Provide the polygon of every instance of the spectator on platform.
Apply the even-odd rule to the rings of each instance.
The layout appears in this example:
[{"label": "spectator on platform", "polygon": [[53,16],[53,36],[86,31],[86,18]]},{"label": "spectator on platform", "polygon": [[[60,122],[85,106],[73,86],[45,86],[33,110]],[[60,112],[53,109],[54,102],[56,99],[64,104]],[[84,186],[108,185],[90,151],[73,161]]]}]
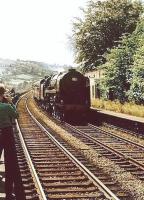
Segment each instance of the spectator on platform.
[{"label": "spectator on platform", "polygon": [[[2,101],[0,102],[4,103],[8,103],[7,99],[3,96]],[[1,145],[0,147],[0,159],[1,157],[3,148],[2,147]],[[2,86],[1,84],[0,87],[4,88],[3,84]],[[1,134],[1,129],[0,131],[0,136]],[[4,90],[5,92],[5,89]]]},{"label": "spectator on platform", "polygon": [[[5,169],[5,186],[6,200],[14,200],[13,191],[14,190],[13,185],[16,186],[16,162],[17,162],[15,146],[13,131],[12,124],[12,119],[19,117],[15,107],[12,103],[12,101],[10,97],[6,97],[4,96],[5,90],[4,86],[1,86],[0,84],[0,154],[4,148]],[[3,102],[5,101],[6,103]]]}]

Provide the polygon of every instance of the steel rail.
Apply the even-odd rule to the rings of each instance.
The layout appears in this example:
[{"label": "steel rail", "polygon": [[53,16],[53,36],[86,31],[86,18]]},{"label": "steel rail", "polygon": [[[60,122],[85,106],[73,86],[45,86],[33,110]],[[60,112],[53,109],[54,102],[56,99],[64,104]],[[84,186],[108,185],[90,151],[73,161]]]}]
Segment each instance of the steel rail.
[{"label": "steel rail", "polygon": [[141,169],[144,170],[144,164],[142,164],[132,158],[131,158],[128,156],[127,156],[120,152],[116,150],[111,147],[107,146],[109,145],[104,144],[96,139],[96,138],[93,137],[88,135],[88,134],[74,127],[67,123],[66,124],[67,126],[76,131],[83,136],[85,136],[87,138],[92,140],[92,141],[97,143],[113,153],[114,152],[115,154],[128,160],[132,163],[134,164]]},{"label": "steel rail", "polygon": [[[22,147],[24,151],[25,156],[30,170],[31,172],[32,177],[34,181],[35,186],[40,200],[46,200],[48,199],[45,194],[44,191],[44,190],[41,184],[38,176],[33,164],[31,159],[27,148],[25,142],[23,138],[22,133],[20,129],[20,127],[18,123],[18,120],[16,120],[16,126],[18,131],[18,135],[19,135]],[[25,94],[20,98],[22,99],[26,94]],[[19,102],[17,102],[16,107],[18,103]]]},{"label": "steel rail", "polygon": [[105,196],[111,200],[120,200],[117,196],[104,185],[99,179],[84,166],[80,161],[76,158],[62,145],[54,138],[46,128],[42,125],[38,121],[32,114],[29,109],[27,105],[26,106],[27,110],[32,118],[35,122],[47,135],[62,151],[78,166],[84,173],[84,174],[88,176],[91,181],[105,194]]},{"label": "steel rail", "polygon": [[144,151],[144,145],[139,144],[128,139],[126,139],[116,135],[116,134],[113,133],[102,129],[91,124],[89,124],[90,126],[91,127],[100,131],[104,131],[102,132],[105,133],[119,139],[123,141],[131,144],[136,146],[137,147],[142,148]]},{"label": "steel rail", "polygon": [[137,135],[138,137],[138,135],[142,136],[142,134],[137,132],[134,130],[134,131],[124,128],[114,125],[110,124],[104,123],[104,126],[107,127],[113,128],[119,130],[120,131],[124,131],[122,132],[128,133],[132,135]]}]

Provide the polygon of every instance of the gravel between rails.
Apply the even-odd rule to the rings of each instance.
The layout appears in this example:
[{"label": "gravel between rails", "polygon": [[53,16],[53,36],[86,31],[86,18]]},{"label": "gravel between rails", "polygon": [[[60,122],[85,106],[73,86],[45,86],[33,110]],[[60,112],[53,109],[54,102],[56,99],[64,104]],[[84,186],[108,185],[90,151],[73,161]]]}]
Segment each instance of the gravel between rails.
[{"label": "gravel between rails", "polygon": [[31,96],[28,101],[28,106],[30,110],[34,115],[37,119],[38,121],[42,122],[53,130],[72,146],[81,151],[85,156],[88,159],[94,164],[99,167],[103,169],[104,172],[110,174],[111,177],[115,180],[119,182],[124,191],[130,192],[135,200],[144,200],[144,182],[141,181],[136,179],[131,173],[127,172],[123,169],[122,169],[112,161],[104,157],[99,154],[93,149],[79,140],[74,137],[51,120],[42,112],[44,111],[40,111],[33,98]]}]

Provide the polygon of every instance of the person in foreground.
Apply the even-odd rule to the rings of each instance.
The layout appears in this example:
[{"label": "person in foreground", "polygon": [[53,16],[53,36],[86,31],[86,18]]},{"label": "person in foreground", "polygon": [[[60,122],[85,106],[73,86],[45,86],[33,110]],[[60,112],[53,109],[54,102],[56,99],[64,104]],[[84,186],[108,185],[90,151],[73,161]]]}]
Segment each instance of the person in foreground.
[{"label": "person in foreground", "polygon": [[[11,98],[7,97],[4,96],[5,90],[6,89],[2,86],[0,86],[0,150],[1,152],[4,148],[5,169],[5,186],[6,200],[11,200],[15,199],[13,193],[13,185],[15,185],[16,181],[16,173],[17,175],[16,168],[16,162],[17,162],[15,146],[13,131],[12,124],[12,119],[14,119],[18,117],[18,114],[15,107],[12,103]],[[4,101],[5,99],[7,102],[8,103],[3,103]]]}]

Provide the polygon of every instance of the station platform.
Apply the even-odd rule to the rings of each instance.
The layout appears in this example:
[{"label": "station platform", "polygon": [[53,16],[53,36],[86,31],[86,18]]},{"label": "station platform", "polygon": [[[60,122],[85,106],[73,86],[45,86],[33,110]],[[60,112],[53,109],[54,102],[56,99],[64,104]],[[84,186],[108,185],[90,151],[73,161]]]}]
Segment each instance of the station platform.
[{"label": "station platform", "polygon": [[4,156],[2,152],[2,157],[0,159],[0,200],[4,200],[5,198],[4,186],[5,178],[5,173],[4,160]]},{"label": "station platform", "polygon": [[118,127],[123,128],[136,133],[140,134],[144,134],[144,118],[142,117],[138,117],[126,114],[116,112],[107,110],[99,109],[98,107],[98,109],[91,107],[90,116],[91,121],[100,125],[103,123],[107,123]]},{"label": "station platform", "polygon": [[126,119],[137,122],[144,123],[144,118],[142,117],[138,117],[126,114],[116,112],[107,110],[99,109],[92,108],[90,109],[97,110],[97,112],[104,114],[105,114],[117,117],[121,118]]}]

